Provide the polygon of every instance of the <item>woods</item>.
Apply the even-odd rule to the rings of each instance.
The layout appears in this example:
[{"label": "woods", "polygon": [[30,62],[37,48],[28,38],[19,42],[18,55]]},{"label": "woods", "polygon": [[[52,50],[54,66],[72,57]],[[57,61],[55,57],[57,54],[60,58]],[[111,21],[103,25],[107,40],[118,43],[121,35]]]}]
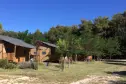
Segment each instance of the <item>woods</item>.
[{"label": "woods", "polygon": [[75,59],[77,55],[87,56],[92,55],[98,59],[103,58],[110,58],[108,59],[115,58],[126,58],[124,55],[126,54],[126,15],[126,11],[124,12],[113,15],[111,19],[108,17],[98,17],[93,20],[87,20],[83,19],[80,24],[69,26],[64,26],[58,25],[55,27],[49,28],[51,29],[47,32],[43,33],[38,29],[33,33],[31,33],[27,30],[22,32],[6,31],[2,28],[2,24],[0,24],[0,33],[3,35],[14,37],[22,40],[26,42],[34,45],[37,40],[44,41],[56,44],[60,47],[57,48],[57,53],[61,54],[61,56],[75,56]]}]

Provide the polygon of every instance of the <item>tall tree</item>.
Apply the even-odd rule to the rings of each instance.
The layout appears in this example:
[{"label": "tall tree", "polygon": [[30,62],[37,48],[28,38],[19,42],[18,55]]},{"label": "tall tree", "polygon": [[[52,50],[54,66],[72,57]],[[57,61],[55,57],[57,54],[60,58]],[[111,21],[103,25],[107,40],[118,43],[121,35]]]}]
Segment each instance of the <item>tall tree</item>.
[{"label": "tall tree", "polygon": [[3,27],[1,23],[0,24],[0,35],[3,31]]}]

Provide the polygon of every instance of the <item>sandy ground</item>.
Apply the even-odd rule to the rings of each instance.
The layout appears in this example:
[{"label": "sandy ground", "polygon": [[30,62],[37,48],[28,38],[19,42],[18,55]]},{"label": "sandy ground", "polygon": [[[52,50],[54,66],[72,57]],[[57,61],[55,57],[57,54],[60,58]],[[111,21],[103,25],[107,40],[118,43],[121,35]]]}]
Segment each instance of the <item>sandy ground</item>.
[{"label": "sandy ground", "polygon": [[[0,75],[0,84],[46,84],[44,83],[36,83],[41,79],[26,76],[22,76],[10,75]],[[76,82],[70,83],[73,84],[111,84],[111,81],[115,81],[119,79],[121,77],[117,76],[99,76],[93,75],[89,76],[88,74],[87,78],[86,78],[82,80],[80,80]],[[48,84],[62,84],[60,83],[45,83]]]},{"label": "sandy ground", "polygon": [[99,76],[91,75],[93,76],[88,76],[88,77],[82,80],[80,80],[76,82],[70,83],[73,84],[111,84],[113,80],[114,81],[116,81],[121,77],[117,76]]},{"label": "sandy ground", "polygon": [[32,84],[33,81],[38,80],[37,78],[31,78],[26,76],[22,76],[10,75],[0,75],[0,84]]}]

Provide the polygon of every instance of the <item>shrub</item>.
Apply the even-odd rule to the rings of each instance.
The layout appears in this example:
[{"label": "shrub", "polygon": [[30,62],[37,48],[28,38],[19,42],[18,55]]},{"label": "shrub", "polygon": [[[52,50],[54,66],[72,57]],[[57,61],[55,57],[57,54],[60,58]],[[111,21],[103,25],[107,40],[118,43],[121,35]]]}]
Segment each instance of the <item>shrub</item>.
[{"label": "shrub", "polygon": [[36,70],[38,69],[38,63],[37,62],[33,62],[34,67],[31,67]]},{"label": "shrub", "polygon": [[5,67],[5,69],[13,69],[17,67],[16,64],[10,63],[8,63]]},{"label": "shrub", "polygon": [[8,60],[6,59],[0,59],[0,68],[5,68],[8,63]]},{"label": "shrub", "polygon": [[29,62],[21,62],[20,64],[19,62],[19,67],[20,69],[31,68],[31,63]]},{"label": "shrub", "polygon": [[22,69],[31,68],[37,70],[38,68],[38,63],[36,62],[30,63],[32,62],[22,62],[20,63],[19,64],[19,68]]},{"label": "shrub", "polygon": [[16,64],[12,63],[8,63],[8,60],[6,59],[0,59],[0,68],[8,69],[12,69],[16,68]]}]

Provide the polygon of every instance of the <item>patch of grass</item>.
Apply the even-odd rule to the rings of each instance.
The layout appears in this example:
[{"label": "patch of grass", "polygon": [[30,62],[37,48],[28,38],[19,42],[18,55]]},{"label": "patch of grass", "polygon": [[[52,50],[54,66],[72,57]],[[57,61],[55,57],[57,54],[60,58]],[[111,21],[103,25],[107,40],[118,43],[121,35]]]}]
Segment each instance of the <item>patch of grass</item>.
[{"label": "patch of grass", "polygon": [[[66,63],[65,68],[66,69],[62,72],[59,67],[59,64],[53,63],[51,63],[47,68],[45,65],[41,64],[39,65],[38,70],[28,69],[24,69],[8,70],[8,71],[1,69],[0,70],[1,71],[0,74],[15,75],[22,75],[32,77],[37,77],[39,80],[33,82],[38,83],[43,83],[45,84],[52,83],[50,84],[55,83],[53,84],[60,82],[62,82],[59,84],[67,84],[71,82],[86,78],[88,74],[89,75],[112,75],[110,74],[105,73],[108,72],[112,72],[120,70],[121,68],[124,69],[122,65],[109,64],[102,62],[93,62],[89,63],[83,62],[78,62],[75,64],[71,64],[69,69],[67,66],[68,66]],[[125,78],[124,76],[123,78]]]}]

